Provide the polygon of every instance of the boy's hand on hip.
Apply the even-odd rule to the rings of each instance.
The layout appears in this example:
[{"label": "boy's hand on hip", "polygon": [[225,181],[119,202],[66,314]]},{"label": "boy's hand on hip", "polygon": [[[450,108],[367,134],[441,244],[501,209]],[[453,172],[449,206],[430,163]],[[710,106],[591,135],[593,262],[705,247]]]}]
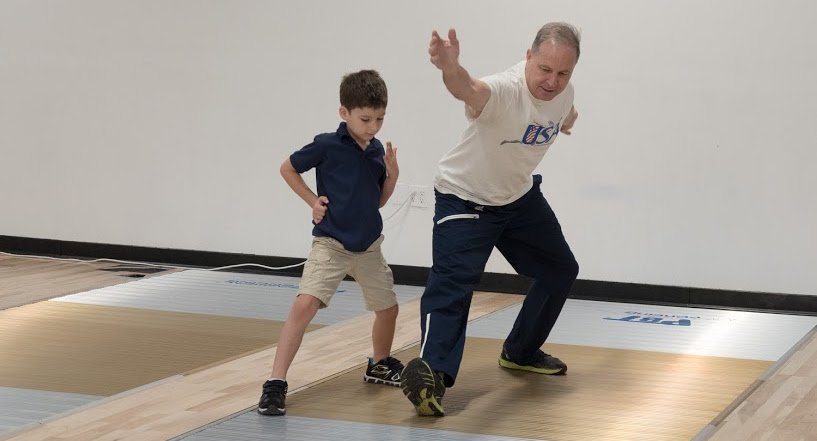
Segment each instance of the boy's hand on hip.
[{"label": "boy's hand on hip", "polygon": [[313,220],[313,224],[319,224],[325,216],[329,202],[328,198],[325,196],[319,196],[312,208],[313,208],[313,215],[312,213]]}]

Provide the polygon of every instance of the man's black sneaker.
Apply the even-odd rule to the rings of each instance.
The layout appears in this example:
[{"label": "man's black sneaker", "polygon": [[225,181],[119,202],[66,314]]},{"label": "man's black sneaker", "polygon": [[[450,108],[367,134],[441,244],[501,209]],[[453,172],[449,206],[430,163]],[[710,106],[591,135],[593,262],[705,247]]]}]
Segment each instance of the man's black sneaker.
[{"label": "man's black sneaker", "polygon": [[543,352],[538,349],[533,358],[528,362],[520,363],[511,360],[504,349],[499,358],[499,365],[504,368],[528,371],[542,374],[555,375],[561,375],[566,373],[567,369],[567,365],[559,359]]},{"label": "man's black sneaker", "polygon": [[285,415],[286,411],[285,402],[288,386],[287,382],[283,380],[269,380],[264,383],[262,395],[259,401],[257,412],[261,414],[266,415]]},{"label": "man's black sneaker", "polygon": [[407,364],[401,375],[401,387],[404,394],[414,406],[419,416],[444,416],[444,410],[441,404],[442,399],[445,392],[445,386],[441,375],[433,371],[427,363],[421,358],[415,358]]},{"label": "man's black sneaker", "polygon": [[389,356],[375,363],[373,359],[369,357],[369,362],[363,378],[367,383],[382,384],[398,387],[400,386],[401,373],[404,368],[403,364],[397,359]]}]

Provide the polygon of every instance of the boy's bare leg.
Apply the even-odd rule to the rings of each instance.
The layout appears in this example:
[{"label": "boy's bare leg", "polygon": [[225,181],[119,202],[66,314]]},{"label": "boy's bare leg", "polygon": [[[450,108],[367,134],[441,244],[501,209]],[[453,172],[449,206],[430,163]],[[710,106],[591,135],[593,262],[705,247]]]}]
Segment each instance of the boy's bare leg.
[{"label": "boy's bare leg", "polygon": [[398,312],[398,304],[389,308],[375,312],[375,318],[372,330],[373,360],[376,362],[390,355],[395,329]]},{"label": "boy's bare leg", "polygon": [[317,312],[322,302],[311,295],[301,293],[296,297],[287,319],[281,330],[274,360],[271,378],[286,379],[287,372],[301,344],[306,328]]}]

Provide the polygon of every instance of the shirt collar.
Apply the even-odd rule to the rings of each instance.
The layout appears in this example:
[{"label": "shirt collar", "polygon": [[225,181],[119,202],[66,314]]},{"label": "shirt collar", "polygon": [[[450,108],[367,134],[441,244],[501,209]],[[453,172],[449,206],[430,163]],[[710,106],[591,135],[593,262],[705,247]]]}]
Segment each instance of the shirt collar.
[{"label": "shirt collar", "polygon": [[349,133],[347,126],[347,124],[345,121],[340,123],[336,132],[338,136],[342,139],[347,139],[357,145],[356,141],[352,137]]},{"label": "shirt collar", "polygon": [[370,142],[369,146],[365,150],[361,149],[356,140],[349,134],[346,121],[340,123],[336,132],[336,133],[341,140],[346,142],[350,145],[363,152],[367,155],[377,155],[377,146],[380,142],[374,137]]}]

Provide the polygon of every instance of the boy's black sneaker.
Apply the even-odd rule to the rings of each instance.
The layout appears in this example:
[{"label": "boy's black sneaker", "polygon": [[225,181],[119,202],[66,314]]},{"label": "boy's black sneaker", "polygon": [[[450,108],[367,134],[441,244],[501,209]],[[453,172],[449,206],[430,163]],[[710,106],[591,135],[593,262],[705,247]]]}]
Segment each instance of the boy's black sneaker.
[{"label": "boy's black sneaker", "polygon": [[364,381],[376,384],[384,384],[397,387],[400,386],[401,373],[404,368],[403,364],[397,359],[390,356],[375,363],[373,359],[369,358],[368,366],[364,375]]},{"label": "boy's black sneaker", "polygon": [[499,365],[504,368],[528,371],[542,374],[555,375],[562,375],[566,373],[567,369],[567,365],[559,359],[543,352],[544,351],[538,350],[530,361],[517,363],[509,358],[504,348],[499,358]]},{"label": "boy's black sneaker", "polygon": [[404,394],[414,406],[419,416],[444,416],[444,410],[441,404],[442,399],[445,392],[445,387],[442,376],[438,373],[434,372],[426,362],[421,358],[415,358],[407,364],[401,375],[401,387]]},{"label": "boy's black sneaker", "polygon": [[263,390],[257,409],[258,413],[265,415],[285,415],[286,411],[285,402],[288,386],[287,382],[283,380],[269,380],[264,383],[262,390]]}]

